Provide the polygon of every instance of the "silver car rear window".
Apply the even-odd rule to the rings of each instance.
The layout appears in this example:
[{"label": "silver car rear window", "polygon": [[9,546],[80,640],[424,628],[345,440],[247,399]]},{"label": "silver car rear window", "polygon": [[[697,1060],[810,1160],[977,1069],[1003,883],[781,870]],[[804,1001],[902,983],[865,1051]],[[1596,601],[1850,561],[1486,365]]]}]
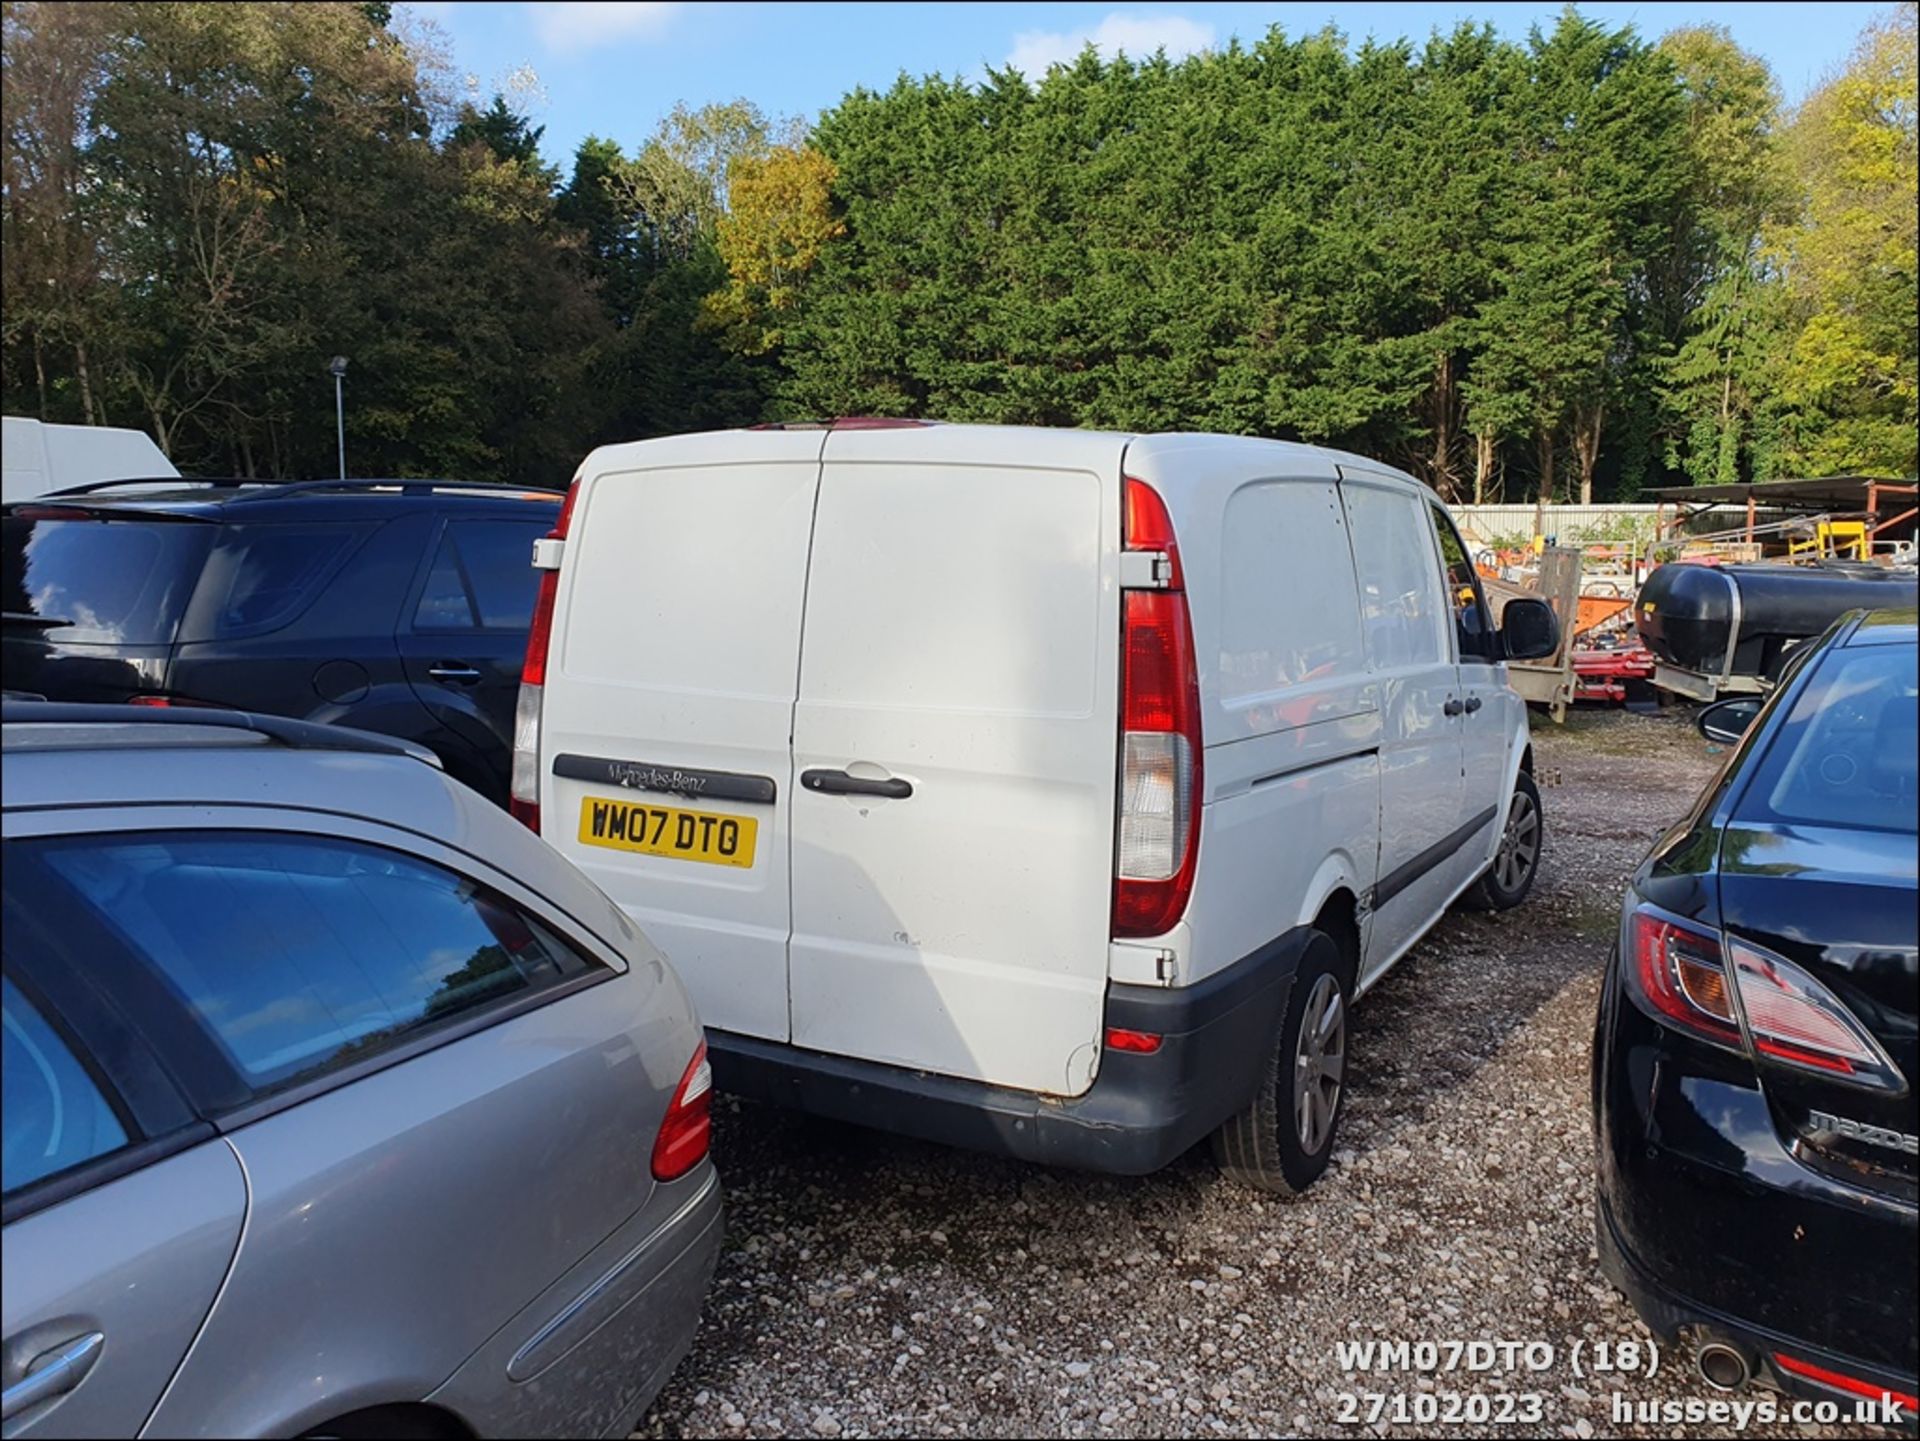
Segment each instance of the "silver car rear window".
[{"label": "silver car rear window", "polygon": [[216,1041],[255,1094],[279,1090],[379,1053],[438,1025],[570,980],[598,966],[512,902],[469,878],[402,852],[337,838],[254,832],[152,832],[31,842],[47,864],[150,964]]}]

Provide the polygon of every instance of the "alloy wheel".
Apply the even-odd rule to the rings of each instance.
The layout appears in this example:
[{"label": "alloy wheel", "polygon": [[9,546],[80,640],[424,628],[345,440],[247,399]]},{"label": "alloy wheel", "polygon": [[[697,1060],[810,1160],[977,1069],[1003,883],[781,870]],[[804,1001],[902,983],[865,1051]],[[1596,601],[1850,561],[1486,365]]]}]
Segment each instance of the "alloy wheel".
[{"label": "alloy wheel", "polygon": [[1304,1006],[1294,1065],[1295,1076],[1294,1095],[1295,1121],[1298,1140],[1307,1155],[1315,1155],[1324,1146],[1332,1128],[1344,1075],[1345,1041],[1345,1008],[1336,979],[1325,973],[1317,978]]},{"label": "alloy wheel", "polygon": [[1532,873],[1539,857],[1541,833],[1539,812],[1531,797],[1522,791],[1516,791],[1512,798],[1507,824],[1495,862],[1494,875],[1499,886],[1508,893],[1516,892]]}]

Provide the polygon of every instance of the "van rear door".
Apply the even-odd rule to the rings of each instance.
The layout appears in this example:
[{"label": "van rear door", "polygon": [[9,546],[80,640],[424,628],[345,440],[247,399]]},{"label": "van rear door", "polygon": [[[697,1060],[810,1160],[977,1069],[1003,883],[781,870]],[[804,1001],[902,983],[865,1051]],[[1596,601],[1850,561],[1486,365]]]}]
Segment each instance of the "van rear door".
[{"label": "van rear door", "polygon": [[671,959],[708,1026],[766,1039],[788,1039],[789,823],[793,803],[790,745],[809,538],[823,432],[764,431],[660,440],[596,452],[583,469],[561,569],[541,718],[542,834],[609,894]]},{"label": "van rear door", "polygon": [[942,427],[833,431],[824,451],[794,723],[792,1041],[798,1046],[1044,1093],[1080,1094],[1096,1069],[1107,976],[1114,852],[1119,628],[1120,437]]}]

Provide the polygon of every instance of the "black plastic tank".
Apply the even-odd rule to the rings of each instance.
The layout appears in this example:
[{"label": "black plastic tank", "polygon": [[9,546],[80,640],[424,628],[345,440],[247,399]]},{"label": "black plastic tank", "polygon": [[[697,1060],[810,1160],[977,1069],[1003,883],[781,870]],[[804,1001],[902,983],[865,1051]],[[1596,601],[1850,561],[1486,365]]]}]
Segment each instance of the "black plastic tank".
[{"label": "black plastic tank", "polygon": [[1693,672],[1775,678],[1787,652],[1796,642],[1821,633],[1838,617],[1855,608],[1914,607],[1920,592],[1916,572],[1859,564],[1800,566],[1773,564],[1713,566],[1681,562],[1656,567],[1640,590],[1634,613],[1642,642],[1664,662]]}]

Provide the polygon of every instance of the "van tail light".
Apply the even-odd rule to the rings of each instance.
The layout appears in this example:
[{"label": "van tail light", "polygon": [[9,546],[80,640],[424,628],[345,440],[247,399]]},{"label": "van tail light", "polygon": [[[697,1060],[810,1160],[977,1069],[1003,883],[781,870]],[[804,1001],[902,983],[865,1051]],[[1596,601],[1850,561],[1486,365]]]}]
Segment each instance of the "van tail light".
[{"label": "van tail light", "polygon": [[[515,714],[509,805],[510,813],[536,833],[540,831],[539,764],[542,700],[559,579],[558,569],[542,569],[530,626]],[[577,477],[568,490],[555,526],[546,539],[566,540],[579,488]]]},{"label": "van tail light", "polygon": [[1167,554],[1167,588],[1123,591],[1121,742],[1112,933],[1117,937],[1153,937],[1170,929],[1185,912],[1194,880],[1201,814],[1202,751],[1198,684],[1191,619],[1170,517],[1160,496],[1143,481],[1125,480],[1125,548]]},{"label": "van tail light", "polygon": [[1906,1083],[1885,1051],[1838,997],[1800,967],[1751,943],[1689,923],[1644,904],[1632,911],[1629,922],[1635,989],[1659,1018],[1712,1043],[1794,1067],[1877,1089],[1899,1091]]},{"label": "van tail light", "polygon": [[514,722],[509,804],[510,813],[538,835],[540,828],[538,769],[543,686],[522,681],[518,692]]},{"label": "van tail light", "polygon": [[703,1039],[696,1049],[675,1091],[655,1141],[652,1154],[652,1175],[659,1181],[674,1181],[691,1170],[708,1154],[710,1148],[712,1077],[706,1046]]}]

